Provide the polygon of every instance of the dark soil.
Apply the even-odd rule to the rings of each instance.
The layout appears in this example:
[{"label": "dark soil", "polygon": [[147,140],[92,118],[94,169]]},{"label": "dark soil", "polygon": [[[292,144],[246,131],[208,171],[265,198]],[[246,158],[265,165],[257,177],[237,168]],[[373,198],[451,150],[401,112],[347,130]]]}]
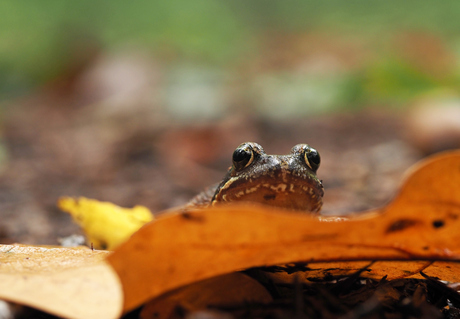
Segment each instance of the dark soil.
[{"label": "dark soil", "polygon": [[[306,118],[276,121],[240,115],[229,116],[218,121],[197,124],[177,123],[159,127],[151,126],[140,117],[135,117],[126,122],[115,119],[100,119],[88,105],[75,105],[74,100],[54,94],[45,93],[17,102],[4,119],[4,144],[9,158],[1,171],[0,190],[0,243],[57,244],[59,238],[81,233],[70,217],[56,208],[56,202],[60,196],[82,196],[112,202],[122,206],[145,205],[157,214],[167,208],[184,204],[204,187],[215,183],[223,177],[231,161],[231,155],[235,147],[246,140],[260,143],[269,154],[288,153],[296,143],[308,143],[320,152],[322,161],[318,174],[325,186],[325,200],[323,215],[340,215],[382,206],[395,195],[404,172],[424,155],[405,139],[404,118],[398,114],[373,110],[350,113],[316,115]],[[178,318],[458,318],[460,313],[457,293],[434,279],[421,280],[365,281],[353,276],[335,283],[328,282],[303,285],[296,283],[280,287],[268,287],[276,300],[270,305],[249,304],[226,308],[216,307],[202,313],[187,314],[178,310]]]},{"label": "dark soil", "polygon": [[0,227],[0,243],[57,244],[58,238],[81,232],[68,215],[56,209],[56,201],[61,196],[82,196],[115,203],[122,206],[144,205],[157,213],[167,208],[182,205],[205,187],[218,182],[224,175],[231,162],[231,155],[235,147],[246,140],[260,143],[269,154],[286,154],[296,143],[308,143],[320,152],[322,161],[318,174],[325,186],[324,214],[342,214],[377,207],[386,203],[395,193],[405,170],[423,156],[404,139],[403,119],[395,114],[374,111],[313,116],[308,118],[278,121],[239,116],[230,116],[219,121],[196,124],[174,123],[167,127],[148,126],[141,118],[135,118],[129,123],[96,118],[88,106],[75,106],[67,99],[44,94],[17,103],[4,121],[4,141],[9,159],[3,167],[0,183],[0,209],[2,220]]}]

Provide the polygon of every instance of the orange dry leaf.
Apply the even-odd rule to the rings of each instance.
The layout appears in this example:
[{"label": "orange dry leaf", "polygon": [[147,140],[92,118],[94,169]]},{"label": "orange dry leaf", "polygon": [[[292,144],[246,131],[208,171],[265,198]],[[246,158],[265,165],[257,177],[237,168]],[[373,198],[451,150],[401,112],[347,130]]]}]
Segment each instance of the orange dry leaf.
[{"label": "orange dry leaf", "polygon": [[[167,214],[142,228],[108,258],[121,279],[125,295],[124,310],[132,309],[148,299],[184,285],[200,280],[246,268],[296,262],[304,262],[366,260],[460,260],[460,170],[460,151],[437,155],[416,166],[411,172],[396,199],[381,210],[355,216],[346,221],[334,221],[270,208],[244,205],[230,205],[182,214]],[[389,264],[379,269],[377,264],[373,266],[375,275],[388,274],[390,278],[401,277],[401,269],[406,268],[408,275],[413,275],[428,265],[422,263],[410,264],[402,268],[401,264],[392,271]],[[429,275],[432,271],[445,280],[458,279],[457,264],[449,269],[442,263],[436,263],[424,269]]]},{"label": "orange dry leaf", "polygon": [[34,307],[50,313],[68,318],[117,318],[121,315],[122,295],[120,284],[116,275],[111,268],[104,260],[108,252],[94,251],[89,249],[69,248],[50,248],[16,245],[0,245],[0,299],[6,300]]}]

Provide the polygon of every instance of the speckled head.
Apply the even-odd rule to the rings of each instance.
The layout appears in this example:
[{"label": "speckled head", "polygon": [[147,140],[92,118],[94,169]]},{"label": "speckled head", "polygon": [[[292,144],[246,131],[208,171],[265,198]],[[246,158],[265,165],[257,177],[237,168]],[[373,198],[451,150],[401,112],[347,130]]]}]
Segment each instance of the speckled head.
[{"label": "speckled head", "polygon": [[306,144],[299,144],[293,147],[290,155],[267,155],[258,143],[246,142],[237,147],[233,154],[233,164],[218,187],[212,199],[212,205],[222,202],[244,201],[255,202],[283,208],[303,211],[313,213],[318,213],[322,207],[323,187],[321,181],[317,178],[316,173],[320,163],[320,157],[317,151]]}]

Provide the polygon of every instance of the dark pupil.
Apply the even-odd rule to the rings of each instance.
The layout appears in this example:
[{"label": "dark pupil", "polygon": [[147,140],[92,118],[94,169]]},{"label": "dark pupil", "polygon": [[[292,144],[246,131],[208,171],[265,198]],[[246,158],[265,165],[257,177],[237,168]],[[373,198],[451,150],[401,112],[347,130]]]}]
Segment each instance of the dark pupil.
[{"label": "dark pupil", "polygon": [[251,158],[251,152],[247,150],[243,149],[236,149],[233,154],[233,163],[236,170],[240,170],[244,168],[247,165]]},{"label": "dark pupil", "polygon": [[233,160],[235,163],[246,162],[250,160],[251,155],[249,151],[242,149],[236,149],[233,154]]},{"label": "dark pupil", "polygon": [[320,163],[320,157],[317,151],[315,150],[310,150],[312,151],[308,152],[307,157],[309,160],[311,162],[317,165],[321,164]]}]

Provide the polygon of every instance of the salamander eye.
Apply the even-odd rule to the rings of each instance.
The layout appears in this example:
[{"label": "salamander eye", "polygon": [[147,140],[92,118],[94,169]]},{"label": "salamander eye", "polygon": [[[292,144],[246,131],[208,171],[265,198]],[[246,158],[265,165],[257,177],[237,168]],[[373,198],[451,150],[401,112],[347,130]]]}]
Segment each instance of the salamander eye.
[{"label": "salamander eye", "polygon": [[254,158],[254,152],[250,146],[246,144],[241,144],[234,152],[232,157],[233,163],[233,165],[237,171],[243,169],[251,164]]},{"label": "salamander eye", "polygon": [[315,173],[319,167],[320,163],[320,156],[318,152],[314,149],[310,147],[307,147],[304,154],[305,162],[309,168],[311,168]]}]

